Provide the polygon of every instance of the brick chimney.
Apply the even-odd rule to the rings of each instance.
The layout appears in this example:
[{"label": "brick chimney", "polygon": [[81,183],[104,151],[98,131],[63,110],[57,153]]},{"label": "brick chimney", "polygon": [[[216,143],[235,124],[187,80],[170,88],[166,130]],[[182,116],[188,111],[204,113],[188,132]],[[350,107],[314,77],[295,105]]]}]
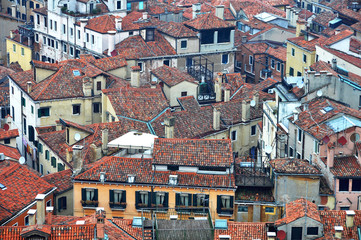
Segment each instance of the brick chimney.
[{"label": "brick chimney", "polygon": [[37,208],[36,213],[37,211],[37,224],[40,225],[44,224],[45,220],[45,199],[46,195],[44,194],[38,194],[35,199],[36,201],[37,199],[37,205],[36,203]]},{"label": "brick chimney", "polygon": [[165,131],[165,138],[174,138],[174,134],[175,118],[173,117],[167,117],[164,119]]},{"label": "brick chimney", "polygon": [[344,226],[336,226],[334,227],[335,231],[335,238],[338,239],[342,239],[343,227]]},{"label": "brick chimney", "polygon": [[351,210],[347,210],[349,211],[346,211],[346,227],[348,228],[352,228],[354,225],[355,211]]},{"label": "brick chimney", "polygon": [[296,37],[302,36],[301,35],[301,31],[305,31],[307,28],[306,24],[307,24],[306,20],[302,19],[298,19],[296,25]]},{"label": "brick chimney", "polygon": [[54,207],[52,206],[48,206],[50,207],[46,207],[46,224],[51,225],[52,223],[52,218]]},{"label": "brick chimney", "polygon": [[30,211],[29,209],[27,213],[29,216],[29,225],[35,225],[36,223],[36,214],[37,210],[35,209],[30,209]]},{"label": "brick chimney", "polygon": [[242,121],[249,121],[250,119],[250,103],[245,100],[243,100],[242,103]]},{"label": "brick chimney", "polygon": [[73,164],[73,171],[75,174],[75,175],[79,173],[82,169],[83,163],[83,159],[82,152],[83,146],[79,145],[75,145],[71,148],[73,149],[73,154],[72,158]]},{"label": "brick chimney", "polygon": [[27,93],[31,93],[32,90],[32,86],[34,84],[30,81],[28,81],[27,84]]},{"label": "brick chimney", "polygon": [[102,151],[104,155],[107,155],[108,153],[108,135],[109,131],[106,127],[106,129],[103,129],[102,132]]},{"label": "brick chimney", "polygon": [[131,86],[135,88],[139,88],[140,86],[140,70],[141,70],[140,66],[134,66],[132,67],[131,68]]},{"label": "brick chimney", "polygon": [[108,56],[111,56],[111,54],[115,48],[115,37],[116,31],[110,31],[106,32],[108,33]]},{"label": "brick chimney", "polygon": [[220,130],[220,112],[218,108],[217,107],[213,107],[213,129],[216,130]]}]

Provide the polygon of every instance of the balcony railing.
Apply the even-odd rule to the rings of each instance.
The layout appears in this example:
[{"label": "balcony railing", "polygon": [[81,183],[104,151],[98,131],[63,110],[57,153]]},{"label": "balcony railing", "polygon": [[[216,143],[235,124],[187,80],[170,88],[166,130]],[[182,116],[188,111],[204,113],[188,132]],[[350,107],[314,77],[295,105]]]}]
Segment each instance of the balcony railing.
[{"label": "balcony railing", "polygon": [[98,203],[100,202],[97,201],[87,200],[83,201],[85,200],[81,200],[81,203],[83,207],[98,207]]},{"label": "balcony railing", "polygon": [[115,209],[125,209],[127,205],[127,203],[123,202],[109,202],[109,204],[110,208]]}]

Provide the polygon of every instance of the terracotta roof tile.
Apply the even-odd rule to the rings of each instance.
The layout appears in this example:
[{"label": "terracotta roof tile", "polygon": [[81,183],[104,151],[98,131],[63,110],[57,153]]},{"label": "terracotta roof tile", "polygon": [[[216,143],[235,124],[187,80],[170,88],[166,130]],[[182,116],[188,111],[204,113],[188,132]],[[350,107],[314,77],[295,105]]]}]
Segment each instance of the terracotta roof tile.
[{"label": "terracotta roof tile", "polygon": [[201,139],[166,139],[158,138],[154,140],[153,159],[154,164],[180,165],[185,166],[207,166],[228,167],[233,163],[232,148],[230,139],[217,140]]},{"label": "terracotta roof tile", "polygon": [[273,170],[278,173],[287,174],[291,174],[289,175],[296,174],[317,175],[318,175],[322,174],[321,173],[319,169],[312,165],[306,160],[298,159],[275,159],[270,161],[270,164]]},{"label": "terracotta roof tile", "polygon": [[198,33],[189,28],[184,25],[184,23],[172,22],[160,22],[157,27],[158,30],[163,33],[167,35],[171,36],[175,38],[196,38]]},{"label": "terracotta roof tile", "polygon": [[321,222],[321,219],[318,210],[317,205],[303,198],[296,200],[287,204],[285,209],[286,213],[285,217],[276,221],[275,224],[277,226],[287,224],[305,216],[311,218],[316,221]]},{"label": "terracotta roof tile", "polygon": [[36,13],[38,13],[43,15],[47,15],[47,7],[41,7],[43,8],[39,8],[32,10]]},{"label": "terracotta roof tile", "polygon": [[334,164],[333,168],[330,168],[331,173],[336,177],[360,177],[361,175],[361,166],[356,157],[354,156],[347,156],[345,157],[335,157],[334,160]]},{"label": "terracotta roof tile", "polygon": [[270,13],[281,17],[286,17],[286,13],[283,11],[274,7],[273,7],[268,3],[258,0],[246,0],[240,1],[232,0],[231,3],[234,9],[238,12],[243,11],[245,15],[246,15],[248,19],[253,19],[254,16],[264,12]]},{"label": "terracotta roof tile", "polygon": [[148,13],[151,15],[157,15],[167,13],[167,14],[172,13],[176,14],[181,12],[182,10],[183,12],[182,8],[165,3],[154,1],[149,1],[148,4]]},{"label": "terracotta roof tile", "polygon": [[6,131],[2,129],[0,129],[0,140],[8,139],[13,138],[15,138],[19,136],[19,134],[18,129],[14,129]]},{"label": "terracotta roof tile", "polygon": [[197,18],[189,20],[185,22],[185,25],[190,27],[196,30],[218,29],[221,28],[234,28],[236,27],[232,24],[217,17],[214,14],[211,13],[207,14],[202,14],[197,16]]},{"label": "terracotta roof tile", "polygon": [[151,71],[156,77],[167,85],[171,87],[176,85],[184,81],[188,81],[188,82],[197,84],[198,86],[198,81],[186,72],[182,72],[178,69],[164,65]]},{"label": "terracotta roof tile", "polygon": [[199,103],[197,102],[193,96],[184,96],[186,97],[182,97],[178,98],[178,102],[179,102],[182,109],[190,112],[199,111],[200,109]]},{"label": "terracotta roof tile", "polygon": [[244,201],[267,202],[274,202],[275,200],[273,196],[272,188],[268,188],[260,187],[259,188],[255,187],[241,187],[237,189],[236,194],[236,200]]},{"label": "terracotta roof tile", "polygon": [[13,159],[18,160],[21,156],[21,155],[18,149],[10,146],[5,146],[7,145],[0,144],[0,153],[2,153],[7,157],[9,157]]},{"label": "terracotta roof tile", "polygon": [[350,27],[356,31],[361,32],[361,22],[358,22],[354,24],[350,26]]},{"label": "terracotta roof tile", "polygon": [[[233,21],[236,19],[235,18],[229,7],[229,0],[225,0],[227,1],[213,1],[212,3],[206,2],[202,3],[201,5],[201,9],[200,13],[202,14],[209,13],[215,14],[216,8],[215,6],[222,5],[224,6],[224,20],[227,21]],[[183,16],[186,19],[192,19],[193,17],[193,12],[192,8],[188,8],[184,11]],[[219,3],[222,2],[223,2],[223,4]]]},{"label": "terracotta roof tile", "polygon": [[49,183],[57,187],[56,192],[56,193],[60,193],[64,192],[73,188],[72,178],[71,178],[73,173],[71,169],[67,169],[59,172],[53,173],[46,175],[43,177],[42,178]]},{"label": "terracotta roof tile", "polygon": [[109,31],[116,31],[115,22],[116,17],[112,15],[105,15],[101,16],[89,19],[85,27],[86,28],[103,34],[108,32]]},{"label": "terracotta roof tile", "polygon": [[353,37],[350,40],[350,51],[351,51],[358,54],[361,52],[361,40],[357,39]]},{"label": "terracotta roof tile", "polygon": [[116,219],[112,219],[111,221],[130,235],[134,238],[138,240],[142,240],[143,238],[142,228],[133,227],[132,225],[132,221],[134,220],[128,219],[122,219],[114,218]]},{"label": "terracotta roof tile", "polygon": [[262,239],[267,239],[267,223],[247,222],[228,222],[228,228],[229,229],[225,230],[216,229],[214,234],[215,238],[213,239],[218,240],[220,239],[220,235],[227,235],[231,236],[231,239],[241,240]]},{"label": "terracotta roof tile", "polygon": [[346,53],[333,49],[326,46],[320,46],[321,48],[334,55],[357,67],[360,68],[361,68],[361,63],[360,58],[352,55],[350,55]]},{"label": "terracotta roof tile", "polygon": [[327,27],[329,26],[329,22],[334,19],[337,18],[337,14],[335,14],[331,12],[327,11],[322,11],[324,12],[319,13],[312,21],[317,23],[323,26]]},{"label": "terracotta roof tile", "polygon": [[0,206],[0,223],[3,223],[26,206],[33,202],[37,194],[46,194],[55,187],[48,183],[41,178],[32,171],[25,166],[13,161],[6,160],[0,162],[0,183],[4,185],[8,189],[0,191],[0,197],[1,201]]},{"label": "terracotta roof tile", "polygon": [[109,89],[102,92],[109,98],[117,116],[125,117],[139,120],[144,121],[149,121],[155,118],[159,114],[163,111],[169,106],[167,101],[161,89],[159,88],[127,88],[113,89]]}]

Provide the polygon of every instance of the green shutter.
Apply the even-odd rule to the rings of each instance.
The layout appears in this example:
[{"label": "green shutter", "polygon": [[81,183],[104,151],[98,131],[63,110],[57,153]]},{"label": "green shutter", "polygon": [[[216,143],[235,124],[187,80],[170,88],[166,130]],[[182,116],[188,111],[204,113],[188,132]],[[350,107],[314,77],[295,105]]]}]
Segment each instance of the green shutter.
[{"label": "green shutter", "polygon": [[234,203],[234,198],[232,195],[230,198],[230,207],[233,208],[234,206],[233,207]]},{"label": "green shutter", "polygon": [[193,194],[193,206],[197,206],[197,194]]},{"label": "green shutter", "polygon": [[188,194],[188,206],[191,207],[192,205],[192,194]]},{"label": "green shutter", "polygon": [[54,167],[56,167],[56,158],[55,157],[51,157],[51,165]]},{"label": "green shutter", "polygon": [[47,149],[45,152],[45,156],[46,160],[49,160],[49,151]]},{"label": "green shutter", "polygon": [[180,194],[178,193],[176,193],[175,198],[175,205],[178,206],[180,205]]},{"label": "green shutter", "polygon": [[86,201],[86,189],[84,188],[82,188],[82,200],[85,201]]},{"label": "green shutter", "polygon": [[125,189],[122,193],[122,198],[121,202],[126,202],[126,193]]},{"label": "green shutter", "polygon": [[42,109],[38,109],[38,118],[41,118],[42,117],[41,110]]},{"label": "green shutter", "polygon": [[164,207],[168,207],[170,205],[168,204],[169,198],[169,193],[165,193],[164,202]]},{"label": "green shutter", "polygon": [[149,206],[151,206],[151,204],[155,204],[154,205],[156,204],[156,200],[157,192],[153,192],[153,194],[151,191],[150,193],[152,197],[151,201]]},{"label": "green shutter", "polygon": [[205,207],[209,207],[209,195],[207,195],[209,194],[205,195]]},{"label": "green shutter", "polygon": [[38,143],[38,152],[43,153],[43,145],[40,143]]},{"label": "green shutter", "polygon": [[222,204],[221,201],[221,195],[217,195],[217,212],[218,214],[221,213]]},{"label": "green shutter", "polygon": [[114,202],[114,190],[109,190],[109,202]]},{"label": "green shutter", "polygon": [[98,201],[98,189],[94,189],[94,199],[92,200],[97,201]]},{"label": "green shutter", "polygon": [[140,195],[139,191],[136,191],[135,194],[135,203],[136,209],[140,208],[138,207],[138,203],[140,203]]},{"label": "green shutter", "polygon": [[152,194],[152,192],[148,192],[148,207],[152,206],[151,205],[152,199],[152,195],[155,195],[153,194],[155,193]]}]

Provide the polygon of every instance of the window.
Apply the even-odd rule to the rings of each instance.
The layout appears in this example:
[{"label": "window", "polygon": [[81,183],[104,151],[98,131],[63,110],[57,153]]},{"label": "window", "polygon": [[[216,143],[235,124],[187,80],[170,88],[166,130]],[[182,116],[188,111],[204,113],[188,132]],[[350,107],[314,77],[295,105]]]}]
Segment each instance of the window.
[{"label": "window", "polygon": [[24,219],[24,225],[27,226],[29,225],[29,216],[27,215]]},{"label": "window", "polygon": [[102,88],[101,87],[101,81],[98,81],[97,84],[97,89],[99,92]]},{"label": "window", "polygon": [[34,2],[32,1],[30,1],[29,6],[32,10],[34,7]]},{"label": "window", "polygon": [[86,42],[89,42],[89,33],[86,33]]},{"label": "window", "polygon": [[143,63],[141,62],[139,62],[138,65],[140,68],[141,73],[143,70]]},{"label": "window", "polygon": [[218,43],[223,43],[230,42],[230,36],[231,30],[229,29],[222,29],[218,30]]},{"label": "window", "polygon": [[146,32],[146,41],[154,41],[154,29],[147,29]]},{"label": "window", "polygon": [[306,63],[307,61],[307,55],[303,54],[303,62]]},{"label": "window", "polygon": [[100,113],[100,108],[101,104],[98,102],[94,103],[93,104],[93,113]]},{"label": "window", "polygon": [[41,117],[46,117],[50,116],[50,107],[43,107],[39,109],[38,110],[38,115],[39,119]]},{"label": "window", "polygon": [[122,190],[109,190],[109,204],[111,208],[117,208],[122,209],[126,208],[126,191]]},{"label": "window", "polygon": [[67,209],[67,197],[66,196],[58,198],[58,204],[57,208],[59,212],[60,212]]},{"label": "window", "polygon": [[57,171],[59,172],[65,170],[65,166],[61,163],[58,163],[57,166]]},{"label": "window", "polygon": [[298,151],[296,154],[296,158],[299,159],[301,159],[301,155]]},{"label": "window", "polygon": [[275,208],[273,207],[265,207],[265,213],[268,214],[274,214],[275,212]]},{"label": "window", "polygon": [[86,188],[82,188],[82,205],[84,206],[93,207],[97,207],[98,205],[98,189]]},{"label": "window", "polygon": [[217,213],[220,214],[233,214],[233,196],[225,195],[218,195],[217,198]]},{"label": "window", "polygon": [[343,206],[339,208],[341,209],[340,210],[346,211],[350,209],[350,207],[348,206]]},{"label": "window", "polygon": [[256,125],[255,125],[251,127],[251,136],[257,135],[256,134]]},{"label": "window", "polygon": [[164,65],[169,66],[170,65],[170,61],[168,60],[164,60],[163,63]]},{"label": "window", "polygon": [[43,166],[44,165],[40,164],[40,172],[42,176],[43,174],[43,170],[44,172],[43,167]]},{"label": "window", "polygon": [[131,11],[131,3],[127,3],[127,11]]},{"label": "window", "polygon": [[222,64],[228,64],[229,60],[229,55],[227,54],[222,54]]},{"label": "window", "polygon": [[191,206],[191,199],[192,201],[191,196],[193,195],[186,193],[176,193],[176,206],[180,206],[185,207]]},{"label": "window", "polygon": [[298,129],[298,142],[302,142],[302,135],[303,131],[300,129]]},{"label": "window", "polygon": [[23,120],[24,126],[24,130],[23,128],[24,131],[25,136],[27,133],[27,129],[26,118],[24,118]]},{"label": "window", "polygon": [[294,76],[294,70],[291,66],[289,70],[289,75],[292,76]]},{"label": "window", "polygon": [[80,30],[77,31],[78,37],[79,40],[80,38]]},{"label": "window", "polygon": [[271,61],[271,68],[274,69],[275,67],[275,60],[273,58]]},{"label": "window", "polygon": [[352,179],[352,191],[361,191],[361,179]]},{"label": "window", "polygon": [[55,42],[56,48],[57,50],[58,48],[58,41]]},{"label": "window", "polygon": [[48,160],[49,160],[49,150],[46,150],[45,153],[45,159]]},{"label": "window", "polygon": [[41,7],[40,6],[39,4],[36,4],[36,9]]},{"label": "window", "polygon": [[26,101],[24,97],[21,97],[21,102],[23,107],[26,107]]},{"label": "window", "polygon": [[181,91],[181,95],[182,97],[187,96],[187,91],[183,91],[182,93]]},{"label": "window", "polygon": [[205,194],[194,194],[193,197],[193,206],[196,207],[208,207],[209,205],[209,195]]},{"label": "window", "polygon": [[15,123],[15,111],[13,105],[12,107],[12,114],[13,120]]},{"label": "window", "polygon": [[26,0],[22,0],[22,6],[26,6]]},{"label": "window", "polygon": [[186,49],[187,47],[187,40],[181,40],[181,49]]},{"label": "window", "polygon": [[38,42],[39,42],[39,36],[36,32],[35,37],[35,41]]},{"label": "window", "polygon": [[205,30],[201,31],[201,44],[213,44],[214,42],[214,30]]},{"label": "window", "polygon": [[[186,66],[189,67],[193,65],[193,59],[188,57],[186,60]],[[360,98],[361,100],[361,95]]]},{"label": "window", "polygon": [[66,53],[67,53],[67,44],[64,43],[63,46],[63,52]]},{"label": "window", "polygon": [[92,44],[95,44],[95,39],[94,35],[91,35]]},{"label": "window", "polygon": [[24,48],[22,46],[21,51],[21,55],[24,56]]},{"label": "window", "polygon": [[16,52],[16,46],[17,45],[13,44],[13,52]]},{"label": "window", "polygon": [[150,197],[151,193],[147,191],[136,191],[136,208],[148,207],[150,204]]},{"label": "window", "polygon": [[314,153],[319,153],[319,142],[316,140],[314,140]]},{"label": "window", "polygon": [[66,34],[66,25],[65,24],[61,25],[63,26],[63,34]]},{"label": "window", "polygon": [[144,3],[145,2],[141,1],[139,3],[139,10],[143,10],[144,8]]},{"label": "window", "polygon": [[48,207],[52,206],[52,200],[51,199],[46,202],[46,207]]},{"label": "window", "polygon": [[29,141],[35,142],[33,141],[35,141],[35,131],[33,126],[29,125],[28,126],[28,132],[29,136],[28,137]]},{"label": "window", "polygon": [[293,157],[294,156],[293,149],[291,146],[289,149],[289,157]]},{"label": "window", "polygon": [[47,17],[44,17],[44,25],[46,28],[48,24],[47,23]]},{"label": "window", "polygon": [[10,144],[11,141],[10,138],[6,138],[8,139],[4,139],[4,144]]},{"label": "window", "polygon": [[277,66],[276,70],[279,72],[280,72],[281,64],[280,62],[277,62]]},{"label": "window", "polygon": [[253,65],[253,56],[249,56],[249,65]]},{"label": "window", "polygon": [[235,130],[234,129],[231,133],[231,139],[232,141],[236,141],[237,139],[237,131]]},{"label": "window", "polygon": [[58,22],[54,21],[54,30],[57,31],[57,23]]},{"label": "window", "polygon": [[116,9],[120,10],[121,8],[121,1],[117,1],[116,4]]},{"label": "window", "polygon": [[153,199],[153,205],[151,206],[160,207],[168,207],[168,193],[166,192],[155,192]]},{"label": "window", "polygon": [[295,56],[295,49],[293,47],[291,50],[291,55],[294,56]]},{"label": "window", "polygon": [[36,15],[37,20],[37,24],[40,24],[40,16],[38,15]]},{"label": "window", "polygon": [[239,205],[238,208],[238,212],[248,212],[248,206],[243,205]]},{"label": "window", "polygon": [[129,36],[133,36],[134,34],[133,30],[132,32],[131,30],[129,33]]},{"label": "window", "polygon": [[339,179],[339,191],[349,191],[349,179]]},{"label": "window", "polygon": [[43,145],[40,143],[38,143],[37,148],[38,146],[38,151],[39,153],[43,153]]},{"label": "window", "polygon": [[49,23],[50,25],[50,29],[54,28],[53,27],[53,20],[50,20]]},{"label": "window", "polygon": [[70,56],[71,54],[73,57],[74,53],[74,48],[72,47],[69,48],[70,52]]},{"label": "window", "polygon": [[56,158],[55,157],[51,157],[51,166],[55,168],[56,166]]},{"label": "window", "polygon": [[80,113],[80,109],[81,105],[79,104],[74,105],[72,107],[72,111],[73,115],[79,115]]},{"label": "window", "polygon": [[302,76],[302,73],[298,71],[297,72],[297,76]]}]

